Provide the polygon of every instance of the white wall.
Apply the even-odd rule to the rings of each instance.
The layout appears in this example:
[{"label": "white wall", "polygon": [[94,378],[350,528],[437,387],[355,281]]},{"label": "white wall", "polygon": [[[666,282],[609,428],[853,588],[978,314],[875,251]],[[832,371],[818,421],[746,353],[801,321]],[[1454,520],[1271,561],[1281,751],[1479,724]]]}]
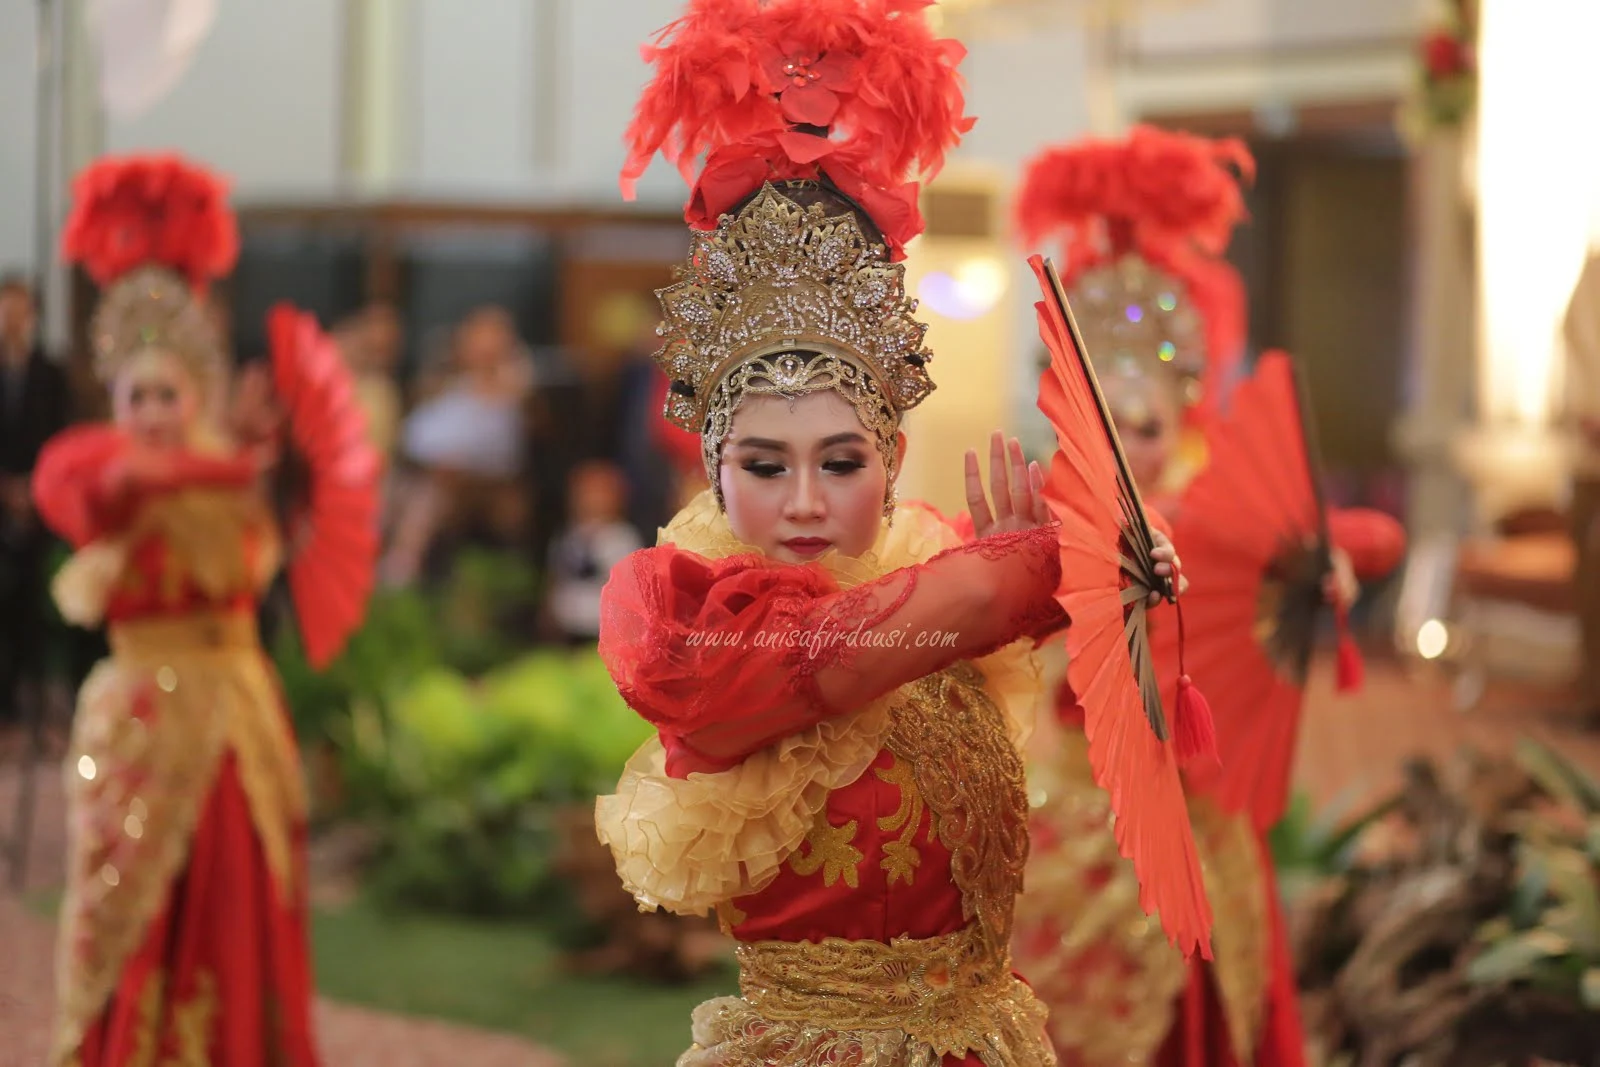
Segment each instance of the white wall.
[{"label": "white wall", "polygon": [[35,68],[35,42],[38,4],[13,1],[0,4],[0,190],[0,274],[19,269],[30,269],[34,258]]},{"label": "white wall", "polygon": [[[399,169],[406,195],[621,203],[616,180],[625,153],[622,140],[636,97],[649,73],[638,55],[639,45],[678,14],[679,0],[564,0],[473,0],[469,15],[460,0],[413,0],[411,28],[416,121],[406,158]],[[682,200],[684,189],[673,168],[657,165],[640,185],[641,201],[670,207]],[[554,42],[539,40],[541,6],[556,9]],[[538,159],[535,138],[544,138],[554,151],[551,162]],[[553,69],[537,70],[542,61],[553,64]],[[552,118],[554,129],[539,126]]]},{"label": "white wall", "polygon": [[1200,0],[1189,6],[1150,13],[1129,36],[1129,43],[1139,52],[1150,55],[1173,55],[1211,52],[1364,45],[1409,38],[1414,31],[1427,0],[1227,0]]},{"label": "white wall", "polygon": [[[215,167],[232,178],[235,199],[328,198],[339,189],[342,5],[331,0],[229,0],[218,5],[216,25],[181,83],[147,114],[132,122],[104,125],[105,151],[177,150]],[[8,0],[0,4],[0,164],[0,269],[33,268],[36,75],[34,70],[36,2]]]},{"label": "white wall", "polygon": [[129,124],[109,124],[105,144],[110,151],[177,149],[231,175],[237,200],[289,197],[328,197],[339,186],[343,21],[341,4],[332,0],[225,0],[217,5],[216,23],[182,82],[146,115]]},{"label": "white wall", "polygon": [[[682,0],[382,0],[401,6],[393,165],[382,168],[394,196],[619,204],[615,178],[623,157],[622,135],[646,72],[637,48],[679,13]],[[177,148],[232,174],[237,201],[335,197],[350,188],[341,176],[344,3],[339,0],[225,0],[213,31],[184,82],[145,118],[107,130],[109,149]],[[1419,0],[1201,0],[1189,9],[1151,17],[1131,38],[1141,54],[1167,56],[1178,51],[1234,52],[1221,66],[1151,62],[1122,82],[1141,107],[1172,98],[1234,102],[1255,92],[1283,97],[1282,85],[1238,71],[1254,50],[1267,65],[1287,47],[1319,42],[1400,41],[1416,23]],[[961,155],[1010,169],[1045,142],[1077,136],[1087,129],[1082,35],[1068,23],[1051,30],[969,39],[969,108],[980,119]],[[34,3],[0,2],[0,240],[0,267],[32,261]],[[1369,55],[1363,60],[1337,59],[1289,95],[1358,95],[1405,80],[1407,57]],[[672,168],[657,162],[640,185],[641,203],[666,209],[681,203],[684,187]],[[555,11],[555,41],[539,42],[543,12]],[[550,161],[539,160],[540,144],[554,150]]]}]

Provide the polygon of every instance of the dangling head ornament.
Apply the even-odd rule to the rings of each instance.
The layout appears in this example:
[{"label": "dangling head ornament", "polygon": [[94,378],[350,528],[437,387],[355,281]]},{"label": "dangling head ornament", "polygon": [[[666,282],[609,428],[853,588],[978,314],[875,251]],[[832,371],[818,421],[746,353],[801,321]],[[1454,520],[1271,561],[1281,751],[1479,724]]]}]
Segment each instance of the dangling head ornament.
[{"label": "dangling head ornament", "polygon": [[1246,147],[1236,140],[1215,141],[1141,125],[1120,141],[1085,140],[1045,149],[1026,166],[1014,209],[1019,238],[1030,247],[1059,237],[1065,261],[1062,277],[1088,347],[1103,374],[1150,377],[1179,383],[1189,412],[1199,418],[1212,402],[1200,382],[1228,376],[1244,353],[1244,290],[1235,271],[1222,258],[1234,228],[1247,216],[1239,182],[1253,179],[1254,162]]},{"label": "dangling head ornament", "polygon": [[96,372],[109,381],[130,358],[155,347],[175,355],[199,382],[210,385],[221,370],[221,342],[203,299],[209,283],[233,269],[239,246],[236,221],[226,202],[226,185],[216,175],[177,156],[105,157],[86,168],[73,183],[73,205],[62,236],[63,259],[81,266],[103,291],[91,324]]},{"label": "dangling head ornament", "polygon": [[657,361],[671,382],[665,415],[676,426],[700,434],[708,477],[720,501],[718,470],[722,445],[741,399],[754,395],[796,397],[831,388],[849,402],[876,439],[893,481],[900,416],[932,392],[925,330],[904,290],[904,248],[923,228],[913,176],[931,177],[973,121],[964,115],[959,42],[936,39],[925,20],[926,0],[690,0],[688,11],[642,51],[657,72],[639,102],[628,136],[630,153],[622,175],[625,196],[658,150],[692,183],[685,216],[694,233],[691,253],[675,284],[659,292],[664,318]]}]

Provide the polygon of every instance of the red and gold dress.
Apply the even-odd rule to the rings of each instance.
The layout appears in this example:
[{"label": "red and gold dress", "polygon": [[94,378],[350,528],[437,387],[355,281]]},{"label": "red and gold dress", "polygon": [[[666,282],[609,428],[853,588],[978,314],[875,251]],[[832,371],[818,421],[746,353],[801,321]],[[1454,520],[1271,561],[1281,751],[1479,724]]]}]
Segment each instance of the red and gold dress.
[{"label": "red and gold dress", "polygon": [[[643,906],[697,914],[713,909],[738,943],[741,996],[712,1000],[696,1011],[686,1065],[983,1063],[991,1067],[1032,1067],[1054,1063],[1039,1002],[1011,970],[1012,911],[1027,855],[1027,800],[1017,743],[1038,684],[1032,641],[1066,624],[1052,596],[1060,575],[1051,527],[964,542],[929,508],[901,506],[869,555],[802,566],[775,563],[736,541],[708,492],[664,530],[662,546],[637,553],[618,568],[606,590],[601,652],[626,700],[659,730],[631,761],[614,795],[599,799],[596,822],[626,885]],[[974,589],[987,591],[987,610],[970,612]]]},{"label": "red and gold dress", "polygon": [[147,499],[118,499],[109,476],[119,457],[112,434],[100,428],[67,432],[46,448],[33,484],[41,514],[77,548],[55,585],[64,616],[82,625],[106,624],[112,652],[82,687],[66,769],[70,853],[58,960],[59,1022],[52,1063],[84,1067],[310,1067],[318,1062],[312,1039],[304,854],[306,806],[297,751],[272,668],[258,642],[256,599],[276,569],[279,551],[276,527],[255,489],[250,465],[198,460],[185,483]]}]

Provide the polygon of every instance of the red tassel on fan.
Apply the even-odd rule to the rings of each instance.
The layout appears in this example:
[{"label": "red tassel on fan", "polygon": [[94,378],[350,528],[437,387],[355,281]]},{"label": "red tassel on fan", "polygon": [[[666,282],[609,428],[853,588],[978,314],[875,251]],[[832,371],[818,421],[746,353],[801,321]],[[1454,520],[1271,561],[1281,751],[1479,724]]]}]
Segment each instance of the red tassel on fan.
[{"label": "red tassel on fan", "polygon": [[[1179,678],[1174,713],[1173,734],[1175,753],[1180,764],[1185,767],[1220,764],[1215,725],[1209,703],[1187,672],[1184,663],[1184,628],[1181,596],[1174,599],[1178,629]],[[1178,589],[1181,578],[1179,570],[1174,566],[1172,581],[1174,592]]]},{"label": "red tassel on fan", "polygon": [[1339,693],[1348,693],[1360,690],[1364,684],[1364,660],[1351,634],[1347,607],[1339,603],[1334,608],[1338,637],[1336,686]]}]

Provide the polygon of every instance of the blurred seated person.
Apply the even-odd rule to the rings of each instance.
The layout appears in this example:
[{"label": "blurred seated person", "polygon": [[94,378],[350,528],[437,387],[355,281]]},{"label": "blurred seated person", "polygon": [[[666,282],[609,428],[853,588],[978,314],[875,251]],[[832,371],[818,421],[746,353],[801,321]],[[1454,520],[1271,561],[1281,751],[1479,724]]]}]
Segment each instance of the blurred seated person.
[{"label": "blurred seated person", "polygon": [[468,314],[453,334],[450,372],[434,395],[420,403],[404,422],[400,437],[400,455],[418,472],[400,496],[391,545],[382,569],[389,584],[408,584],[416,579],[437,536],[442,532],[487,534],[490,540],[504,544],[519,540],[527,521],[527,493],[521,481],[525,426],[524,413],[533,384],[532,364],[509,315],[502,308],[485,307]]},{"label": "blurred seated person", "polygon": [[385,457],[392,456],[399,430],[402,402],[396,372],[403,340],[403,331],[399,315],[391,303],[373,302],[349,318],[335,334],[342,352],[356,379],[357,399],[367,417],[370,440]]},{"label": "blurred seated person", "polygon": [[611,571],[628,554],[643,547],[640,537],[624,515],[627,486],[619,468],[605,461],[589,461],[574,468],[569,481],[569,523],[552,544],[548,568],[549,586],[547,608],[554,626],[569,645],[592,645],[598,640],[600,621],[600,595]]}]

